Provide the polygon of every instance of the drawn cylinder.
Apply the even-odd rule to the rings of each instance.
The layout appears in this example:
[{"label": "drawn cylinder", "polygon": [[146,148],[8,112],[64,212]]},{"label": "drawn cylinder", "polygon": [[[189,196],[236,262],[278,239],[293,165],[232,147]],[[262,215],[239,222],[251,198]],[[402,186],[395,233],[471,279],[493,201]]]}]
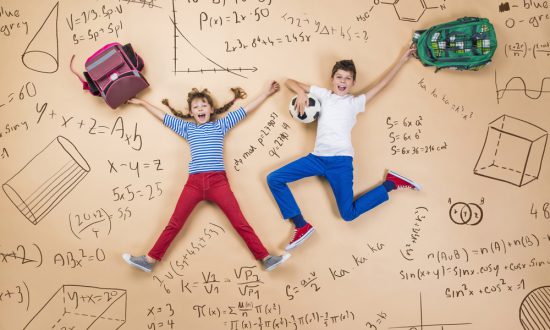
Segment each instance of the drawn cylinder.
[{"label": "drawn cylinder", "polygon": [[45,217],[90,171],[90,166],[74,145],[74,144],[64,137],[58,136],[33,158],[18,172],[1,187],[11,201],[28,220],[35,225]]}]

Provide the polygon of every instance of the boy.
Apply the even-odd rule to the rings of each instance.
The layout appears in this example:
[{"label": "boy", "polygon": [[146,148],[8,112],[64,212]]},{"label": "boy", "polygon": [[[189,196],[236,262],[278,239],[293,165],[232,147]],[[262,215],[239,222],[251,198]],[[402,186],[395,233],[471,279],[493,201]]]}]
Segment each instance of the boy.
[{"label": "boy", "polygon": [[302,114],[307,103],[307,93],[311,94],[320,101],[321,106],[314,151],[306,156],[296,160],[267,175],[268,184],[284,219],[289,219],[295,224],[295,234],[285,250],[290,250],[301,244],[314,232],[314,228],[305,220],[287,184],[306,177],[321,176],[327,179],[333,191],[340,214],[345,221],[350,221],[387,200],[389,191],[401,188],[421,189],[416,183],[392,171],[388,172],[383,183],[354,200],[353,189],[353,160],[354,152],[351,140],[351,131],[356,121],[357,113],[364,112],[365,104],[376,96],[392,79],[416,50],[413,46],[408,49],[380,82],[367,92],[358,96],[349,94],[356,81],[356,70],[352,60],[343,60],[336,63],[332,69],[330,90],[316,86],[312,86],[290,79],[286,80],[286,86],[298,95],[296,103],[297,111]]}]

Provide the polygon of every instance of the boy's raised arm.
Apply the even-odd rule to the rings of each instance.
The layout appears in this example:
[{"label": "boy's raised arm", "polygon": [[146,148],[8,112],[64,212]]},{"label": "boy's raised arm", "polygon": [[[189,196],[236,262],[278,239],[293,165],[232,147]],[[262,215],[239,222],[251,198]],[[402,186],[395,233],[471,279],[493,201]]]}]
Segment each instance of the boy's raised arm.
[{"label": "boy's raised arm", "polygon": [[416,51],[416,46],[414,43],[410,48],[405,51],[399,59],[399,61],[393,65],[390,70],[375,86],[364,93],[366,96],[366,100],[367,102],[375,96],[393,79],[402,67],[410,58]]}]

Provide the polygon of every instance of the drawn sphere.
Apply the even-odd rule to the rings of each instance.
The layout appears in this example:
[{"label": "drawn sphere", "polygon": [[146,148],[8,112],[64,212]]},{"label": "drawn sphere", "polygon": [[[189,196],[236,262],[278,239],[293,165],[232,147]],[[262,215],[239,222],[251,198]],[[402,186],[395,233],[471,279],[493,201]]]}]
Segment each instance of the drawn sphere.
[{"label": "drawn sphere", "polygon": [[297,120],[303,123],[310,123],[314,121],[319,117],[320,113],[320,102],[314,97],[308,94],[308,105],[309,106],[305,107],[303,115],[300,115],[296,109],[296,105],[297,95],[292,98],[289,107],[289,111],[292,117]]},{"label": "drawn sphere", "polygon": [[528,330],[548,329],[548,325],[550,324],[550,286],[544,286],[533,290],[525,297],[521,304],[519,312],[519,316],[523,329]]}]

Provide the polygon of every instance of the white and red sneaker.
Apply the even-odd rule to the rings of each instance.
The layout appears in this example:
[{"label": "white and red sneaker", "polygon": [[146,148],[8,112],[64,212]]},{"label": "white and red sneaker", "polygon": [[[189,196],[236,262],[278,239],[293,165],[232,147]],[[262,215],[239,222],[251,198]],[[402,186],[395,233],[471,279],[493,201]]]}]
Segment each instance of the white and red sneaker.
[{"label": "white and red sneaker", "polygon": [[396,187],[396,189],[409,188],[407,189],[419,190],[421,189],[420,185],[419,185],[413,181],[392,171],[388,171],[387,175],[386,176],[386,180],[394,183]]},{"label": "white and red sneaker", "polygon": [[301,244],[315,231],[313,227],[308,223],[306,225],[300,228],[295,229],[294,236],[290,243],[286,246],[285,250],[288,251],[300,245]]}]

